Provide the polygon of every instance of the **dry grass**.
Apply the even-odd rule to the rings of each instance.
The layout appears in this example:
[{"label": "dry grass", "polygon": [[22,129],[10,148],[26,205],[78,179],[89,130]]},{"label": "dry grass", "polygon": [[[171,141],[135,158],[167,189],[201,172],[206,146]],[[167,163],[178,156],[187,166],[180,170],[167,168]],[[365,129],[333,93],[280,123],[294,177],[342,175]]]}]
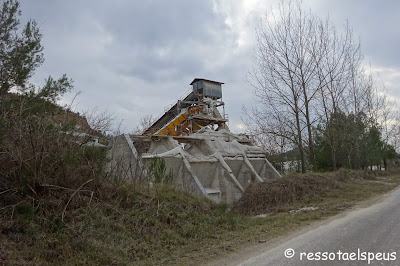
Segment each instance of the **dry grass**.
[{"label": "dry grass", "polygon": [[[62,213],[73,192],[50,188],[42,199],[32,209],[32,204],[21,204],[16,207],[12,215],[10,209],[0,215],[0,264],[17,265],[52,265],[56,264],[69,265],[145,265],[200,264],[205,262],[205,258],[212,259],[231,252],[236,252],[247,246],[257,245],[259,240],[268,240],[291,232],[314,221],[340,212],[367,198],[389,191],[400,183],[400,174],[379,177],[374,180],[367,180],[357,177],[357,173],[346,172],[338,174],[302,176],[297,179],[305,181],[300,191],[298,182],[289,180],[290,185],[278,184],[286,196],[288,189],[296,188],[295,193],[287,199],[283,196],[274,195],[283,202],[279,208],[269,208],[270,212],[265,218],[256,218],[242,215],[232,212],[224,205],[218,205],[206,200],[164,185],[154,187],[125,185],[120,187],[104,186],[98,189],[93,197],[88,193],[77,193],[70,202],[62,221]],[[300,208],[305,206],[319,207],[315,211],[291,213],[287,210]],[[314,192],[310,195],[307,191],[314,188],[322,189],[323,193]],[[349,179],[345,183],[342,178]]]},{"label": "dry grass", "polygon": [[217,205],[207,200],[174,189],[165,185],[158,185],[152,188],[145,186],[134,186],[125,185],[112,193],[105,193],[93,198],[88,194],[83,193],[74,197],[70,202],[63,218],[63,211],[73,192],[54,191],[46,198],[42,198],[37,209],[32,208],[32,204],[23,203],[3,214],[0,219],[1,240],[0,245],[0,258],[7,262],[15,262],[39,264],[64,264],[68,265],[81,264],[124,265],[149,259],[154,260],[167,256],[177,248],[199,240],[217,235],[219,230],[224,231],[233,231],[237,229],[238,218],[226,212],[223,206]]},{"label": "dry grass", "polygon": [[362,179],[376,179],[376,174],[372,172],[343,170],[331,173],[319,173],[293,174],[286,176],[280,179],[272,180],[259,184],[251,184],[247,189],[242,198],[234,205],[233,212],[238,214],[247,215],[256,215],[274,212],[283,212],[292,209],[294,204],[301,202],[305,202],[324,197],[328,191],[341,188],[348,183],[354,183]]}]

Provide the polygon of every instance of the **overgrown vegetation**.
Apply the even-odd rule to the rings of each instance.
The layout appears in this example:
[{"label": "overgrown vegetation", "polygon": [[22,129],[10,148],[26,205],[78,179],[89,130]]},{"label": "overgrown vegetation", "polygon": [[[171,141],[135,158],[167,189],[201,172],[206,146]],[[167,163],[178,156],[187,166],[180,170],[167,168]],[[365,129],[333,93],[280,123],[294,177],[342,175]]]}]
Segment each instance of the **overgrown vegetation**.
[{"label": "overgrown vegetation", "polygon": [[[125,183],[117,188],[108,182],[103,182],[95,193],[86,185],[78,189],[69,189],[57,186],[47,186],[42,188],[40,197],[31,202],[25,201],[13,208],[2,209],[0,217],[0,260],[5,263],[62,264],[133,265],[164,264],[204,264],[204,257],[211,258],[229,252],[238,251],[247,245],[254,245],[260,240],[266,240],[286,233],[311,222],[336,213],[352,206],[360,200],[388,191],[400,183],[399,174],[382,177],[367,176],[368,180],[360,178],[360,172],[341,172],[327,177],[318,175],[290,177],[281,179],[276,182],[252,187],[254,195],[245,194],[242,200],[231,211],[224,205],[218,205],[210,201],[176,189],[164,184],[156,184],[152,186]],[[315,206],[315,210],[304,212],[290,212],[305,206]],[[256,214],[267,214],[262,218],[250,217]],[[305,182],[295,182],[297,178]]]},{"label": "overgrown vegetation", "polygon": [[70,200],[75,191],[57,187],[47,187],[47,195],[42,197],[34,206],[28,202],[16,206],[14,210],[3,211],[1,221],[2,243],[0,245],[12,244],[12,248],[3,250],[7,262],[14,261],[28,262],[36,264],[46,263],[76,264],[95,263],[101,265],[120,264],[131,264],[138,261],[148,261],[165,258],[177,248],[200,239],[211,238],[220,231],[236,230],[239,223],[238,218],[226,213],[224,208],[209,201],[174,189],[165,185],[157,185],[153,188],[126,185],[117,189],[104,184],[94,196],[85,188],[78,193]]},{"label": "overgrown vegetation", "polygon": [[86,120],[70,111],[57,105],[56,101],[64,94],[73,88],[73,82],[65,75],[56,80],[50,76],[46,81],[45,85],[40,88],[26,82],[43,60],[42,47],[40,43],[41,36],[35,22],[31,20],[21,29],[19,19],[21,14],[18,1],[9,0],[1,2],[0,17],[2,25],[0,30],[1,54],[1,80],[2,84],[0,96],[0,189],[2,196],[3,209],[9,208],[13,210],[18,206],[24,206],[28,204],[35,206],[48,192],[46,188],[56,186],[74,190],[82,184],[90,184],[91,189],[95,190],[103,176],[101,167],[105,158],[105,151],[100,149],[94,151],[87,147],[81,147],[94,135],[101,134],[90,128]]},{"label": "overgrown vegetation", "polygon": [[234,205],[234,212],[239,214],[250,215],[255,215],[276,212],[288,211],[293,208],[293,204],[300,202],[305,202],[323,197],[329,191],[343,187],[347,183],[353,183],[363,179],[374,179],[377,175],[371,171],[352,171],[344,169],[336,172],[320,174],[313,173],[305,174],[291,174],[280,179],[270,180],[260,184],[251,184],[247,189],[241,199]]}]

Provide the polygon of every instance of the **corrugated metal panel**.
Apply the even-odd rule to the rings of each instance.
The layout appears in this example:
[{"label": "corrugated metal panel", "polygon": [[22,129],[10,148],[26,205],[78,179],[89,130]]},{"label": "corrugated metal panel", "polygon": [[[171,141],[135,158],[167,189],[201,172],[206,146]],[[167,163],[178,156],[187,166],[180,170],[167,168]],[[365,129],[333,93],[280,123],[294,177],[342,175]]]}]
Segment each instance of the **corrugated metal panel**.
[{"label": "corrugated metal panel", "polygon": [[203,89],[203,95],[205,96],[219,98],[217,99],[222,98],[222,88],[221,83],[218,83],[206,80],[199,80],[193,83],[192,82],[193,87],[193,91],[197,91],[199,89]]},{"label": "corrugated metal panel", "polygon": [[221,84],[214,83],[206,81],[203,81],[203,90],[204,88],[203,95],[206,96],[220,98],[222,98],[222,91]]}]

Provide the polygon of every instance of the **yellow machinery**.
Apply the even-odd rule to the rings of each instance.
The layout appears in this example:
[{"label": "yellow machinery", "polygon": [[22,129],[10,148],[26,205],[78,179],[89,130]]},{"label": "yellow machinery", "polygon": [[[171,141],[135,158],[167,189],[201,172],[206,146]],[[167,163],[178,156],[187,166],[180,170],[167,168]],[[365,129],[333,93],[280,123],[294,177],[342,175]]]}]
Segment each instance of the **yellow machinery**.
[{"label": "yellow machinery", "polygon": [[185,121],[187,117],[187,112],[185,111],[183,111],[174,119],[168,123],[155,134],[156,135],[165,135],[176,136],[180,135],[178,133],[177,127]]},{"label": "yellow machinery", "polygon": [[219,128],[227,129],[225,114],[221,115],[217,108],[222,106],[224,109],[224,102],[222,102],[221,82],[202,79],[196,79],[191,83],[192,89],[188,95],[179,101],[168,110],[150,127],[142,135],[151,136],[153,135],[158,136],[168,135],[167,136],[186,136],[195,133],[201,129],[210,128],[212,129]]}]

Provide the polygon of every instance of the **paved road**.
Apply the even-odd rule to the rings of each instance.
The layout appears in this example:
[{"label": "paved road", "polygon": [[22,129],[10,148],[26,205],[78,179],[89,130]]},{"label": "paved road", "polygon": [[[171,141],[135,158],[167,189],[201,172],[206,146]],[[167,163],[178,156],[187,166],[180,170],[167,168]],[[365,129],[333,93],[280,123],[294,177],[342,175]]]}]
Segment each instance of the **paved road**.
[{"label": "paved road", "polygon": [[[368,265],[368,256],[373,257],[367,252],[372,252],[376,256],[375,260],[370,259],[370,265],[400,265],[400,188],[393,192],[381,202],[364,209],[360,209],[349,212],[344,216],[298,236],[257,256],[239,264],[240,265],[354,265]],[[283,253],[290,248],[294,250],[294,254],[292,258],[286,258]],[[307,260],[307,254],[315,260]],[[329,255],[331,259],[335,257],[335,261],[329,261]],[[289,250],[288,255],[293,255]],[[378,257],[378,252],[382,254]]]}]

